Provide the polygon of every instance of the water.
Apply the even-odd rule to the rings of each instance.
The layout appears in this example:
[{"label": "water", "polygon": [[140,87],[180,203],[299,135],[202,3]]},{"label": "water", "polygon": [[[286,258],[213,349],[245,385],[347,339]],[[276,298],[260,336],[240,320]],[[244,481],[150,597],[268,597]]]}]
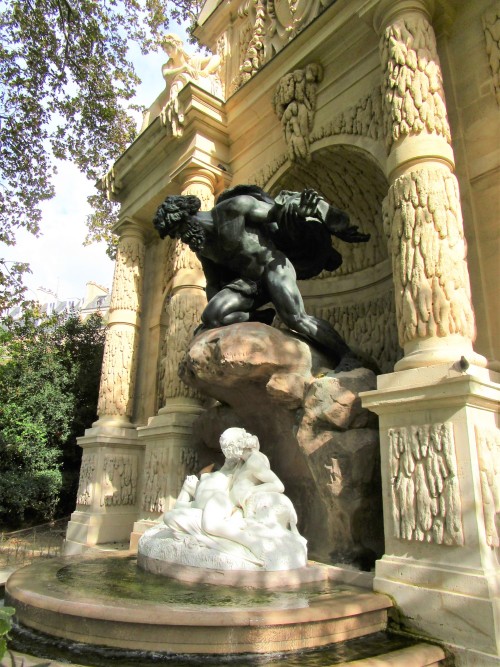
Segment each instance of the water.
[{"label": "water", "polygon": [[[298,589],[274,591],[185,583],[146,572],[137,567],[136,557],[107,557],[102,558],[67,559],[43,563],[38,571],[37,588],[39,592],[77,601],[92,601],[118,605],[125,601],[143,609],[151,605],[169,605],[174,615],[176,610],[220,608],[244,609],[257,608],[261,610],[306,607],[314,600],[329,599],[353,587],[326,582],[305,585]],[[61,639],[16,625],[13,630],[9,648],[41,658],[94,667],[150,667],[154,665],[165,665],[169,667],[227,666],[242,667],[256,667],[267,665],[274,667],[326,667],[346,661],[380,654],[410,645],[412,641],[380,632],[365,638],[346,641],[324,648],[285,654],[216,656],[212,655],[177,655],[165,653],[110,649]]]},{"label": "water", "polygon": [[405,637],[392,636],[387,633],[381,632],[365,637],[335,644],[324,648],[285,654],[275,654],[253,655],[247,654],[227,656],[221,655],[177,655],[153,652],[123,651],[69,642],[45,635],[19,626],[15,626],[9,644],[9,648],[41,658],[81,665],[88,667],[149,667],[162,665],[166,667],[199,667],[203,664],[207,667],[329,667],[346,661],[374,656],[409,646],[416,643]]},{"label": "water", "polygon": [[191,584],[152,574],[141,569],[137,566],[135,557],[98,558],[68,563],[57,570],[55,580],[51,576],[45,584],[53,595],[61,594],[67,599],[80,600],[84,597],[108,602],[137,601],[144,605],[162,604],[171,606],[175,609],[191,609],[212,607],[246,609],[258,606],[262,610],[277,608],[302,607],[308,606],[309,602],[320,597],[331,596],[354,588],[327,582],[304,585],[299,589],[292,589],[277,591],[234,587],[196,583]]}]

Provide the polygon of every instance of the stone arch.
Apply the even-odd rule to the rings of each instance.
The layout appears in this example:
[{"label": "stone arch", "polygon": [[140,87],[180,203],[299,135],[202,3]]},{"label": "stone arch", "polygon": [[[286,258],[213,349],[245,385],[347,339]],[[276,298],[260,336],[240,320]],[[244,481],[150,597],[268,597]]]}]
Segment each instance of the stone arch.
[{"label": "stone arch", "polygon": [[335,273],[325,272],[311,280],[301,282],[301,288],[308,311],[327,320],[344,336],[348,343],[373,357],[383,372],[391,372],[401,353],[398,345],[392,272],[382,221],[382,202],[388,191],[388,182],[380,166],[367,151],[345,144],[330,144],[313,151],[310,162],[296,162],[279,171],[265,187],[273,196],[283,189],[300,191],[304,188],[315,188],[336,206],[348,212],[352,222],[363,231],[372,234],[368,244],[349,244],[336,239],[335,246],[343,255],[343,264]]}]

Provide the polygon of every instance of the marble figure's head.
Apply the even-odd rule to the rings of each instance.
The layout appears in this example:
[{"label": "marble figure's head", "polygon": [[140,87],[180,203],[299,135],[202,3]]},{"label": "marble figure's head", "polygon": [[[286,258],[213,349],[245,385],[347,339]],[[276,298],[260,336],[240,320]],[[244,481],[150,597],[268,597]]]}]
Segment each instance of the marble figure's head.
[{"label": "marble figure's head", "polygon": [[223,454],[227,460],[233,460],[241,458],[245,451],[259,450],[260,448],[259,442],[257,436],[251,434],[242,428],[233,427],[225,430],[220,437],[220,443]]},{"label": "marble figure's head", "polygon": [[170,34],[165,35],[161,43],[163,50],[171,57],[179,54],[180,53],[184,55],[185,52],[183,40],[175,34],[170,33]]}]

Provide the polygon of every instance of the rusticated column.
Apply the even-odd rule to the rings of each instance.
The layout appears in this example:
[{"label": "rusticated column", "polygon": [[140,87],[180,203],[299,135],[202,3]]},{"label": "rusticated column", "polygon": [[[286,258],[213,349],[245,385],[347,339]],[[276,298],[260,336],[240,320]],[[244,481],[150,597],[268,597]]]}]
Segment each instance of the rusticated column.
[{"label": "rusticated column", "polygon": [[362,394],[362,405],[379,415],[385,554],[375,565],[374,590],[392,595],[401,614],[402,626],[446,644],[458,664],[499,665],[500,655],[498,596],[500,577],[492,504],[495,471],[485,472],[498,449],[499,376],[485,367],[485,360],[471,350],[475,332],[460,201],[439,61],[430,17],[433,0],[384,0],[376,5],[375,24],[381,37],[384,113],[388,155],[387,165],[390,187],[383,206],[384,224],[392,257],[399,337],[406,356],[396,365],[396,372],[378,376],[376,390]]},{"label": "rusticated column", "polygon": [[145,248],[142,228],[134,221],[127,219],[120,224],[118,231],[120,235],[114,274],[108,324],[101,377],[98,407],[99,420],[94,426],[112,425],[124,427],[131,426],[136,370],[138,338],[139,331]]},{"label": "rusticated column", "polygon": [[[175,408],[180,399],[185,404],[188,398],[196,405],[200,403],[198,395],[181,381],[178,375],[178,368],[195,329],[201,321],[201,314],[206,304],[206,298],[204,290],[204,277],[200,262],[187,245],[177,240],[171,257],[173,278],[171,291],[166,307],[168,323],[160,363],[160,414]],[[201,169],[188,169],[182,175],[182,195],[195,195],[202,201],[202,210],[210,210],[214,204],[214,191],[215,179],[211,172]]]},{"label": "rusticated column", "polygon": [[458,183],[454,173],[454,162],[440,64],[427,0],[401,0],[397,2],[382,2],[375,17],[375,25],[381,37],[380,45],[383,73],[384,124],[388,156],[387,161],[390,189],[383,206],[384,226],[392,258],[400,343],[406,355],[395,367],[399,370],[459,360],[463,356],[475,363],[485,363],[472,349],[475,331]]},{"label": "rusticated column", "polygon": [[[193,446],[192,423],[203,409],[199,395],[182,383],[178,375],[178,367],[193,336],[194,330],[201,321],[201,313],[206,304],[204,273],[196,256],[182,241],[172,242],[171,267],[172,282],[166,305],[167,327],[159,362],[159,410],[157,415],[150,420],[147,426],[138,429],[139,440],[146,444],[142,484],[141,509],[141,519],[135,522],[131,538],[131,548],[135,547],[140,536],[161,513],[172,507],[187,474],[197,473],[205,462],[200,460],[199,451]],[[195,195],[200,198],[204,210],[210,210],[214,204],[215,177],[208,169],[194,168],[183,171],[178,179],[181,183],[181,193]]]}]

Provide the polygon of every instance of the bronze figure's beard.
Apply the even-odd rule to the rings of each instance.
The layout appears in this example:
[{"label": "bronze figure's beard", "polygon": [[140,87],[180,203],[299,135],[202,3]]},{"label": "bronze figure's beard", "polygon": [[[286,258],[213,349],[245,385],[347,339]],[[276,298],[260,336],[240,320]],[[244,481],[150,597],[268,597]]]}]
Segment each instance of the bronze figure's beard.
[{"label": "bronze figure's beard", "polygon": [[206,238],[206,234],[204,230],[197,221],[191,219],[183,225],[181,236],[182,242],[188,245],[193,252],[198,252],[202,250],[205,244]]}]

